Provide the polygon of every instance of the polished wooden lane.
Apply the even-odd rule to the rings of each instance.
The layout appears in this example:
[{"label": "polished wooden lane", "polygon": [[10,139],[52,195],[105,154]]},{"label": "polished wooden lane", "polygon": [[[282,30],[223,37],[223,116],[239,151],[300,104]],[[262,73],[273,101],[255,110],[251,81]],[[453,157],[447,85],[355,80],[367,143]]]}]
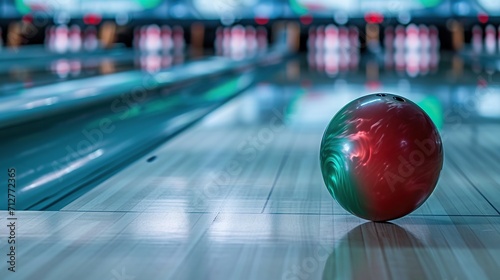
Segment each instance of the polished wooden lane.
[{"label": "polished wooden lane", "polygon": [[[350,215],[333,200],[325,188],[320,174],[318,149],[324,128],[339,106],[360,95],[334,94],[318,90],[298,94],[296,89],[260,85],[250,90],[211,115],[200,124],[180,135],[126,168],[59,211],[51,212],[20,212],[18,235],[18,271],[14,277],[6,272],[5,261],[0,264],[2,279],[332,279],[496,279],[500,270],[500,200],[498,162],[500,151],[496,135],[500,135],[500,125],[478,121],[465,123],[459,128],[444,125],[445,163],[437,189],[423,206],[408,216],[389,223],[370,223]],[[409,99],[420,98],[407,93]],[[2,214],[2,224],[7,222]]]}]

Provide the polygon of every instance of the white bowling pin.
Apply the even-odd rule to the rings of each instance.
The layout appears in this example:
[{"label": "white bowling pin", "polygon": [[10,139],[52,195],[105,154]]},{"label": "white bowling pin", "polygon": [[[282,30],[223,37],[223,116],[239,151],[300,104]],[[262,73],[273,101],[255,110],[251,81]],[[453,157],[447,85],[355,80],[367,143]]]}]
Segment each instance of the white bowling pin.
[{"label": "white bowling pin", "polygon": [[82,35],[80,27],[77,25],[72,25],[69,32],[69,48],[71,52],[78,52],[81,50],[82,44]]},{"label": "white bowling pin", "polygon": [[325,30],[324,26],[318,26],[316,29],[316,39],[315,48],[317,52],[320,52],[324,50],[325,42]]},{"label": "white bowling pin", "polygon": [[88,26],[84,32],[83,42],[83,46],[86,51],[92,51],[96,50],[99,46],[99,42],[97,38],[97,32],[94,26]]},{"label": "white bowling pin", "polygon": [[173,37],[174,51],[178,53],[180,53],[184,51],[185,45],[184,32],[183,28],[179,26],[175,26],[172,31]]},{"label": "white bowling pin", "polygon": [[246,35],[246,48],[248,53],[251,54],[255,53],[257,50],[258,45],[257,42],[257,34],[256,29],[252,26],[247,26],[246,29],[245,33]]},{"label": "white bowling pin", "polygon": [[313,52],[315,51],[316,41],[316,28],[314,27],[310,27],[308,33],[308,38],[307,43],[308,51]]},{"label": "white bowling pin", "polygon": [[327,51],[338,51],[339,47],[339,32],[338,27],[332,24],[329,24],[325,29],[324,45],[324,49]]},{"label": "white bowling pin", "polygon": [[420,46],[421,50],[425,51],[429,51],[430,47],[430,39],[429,28],[425,25],[421,24],[419,27],[419,32]]},{"label": "white bowling pin", "polygon": [[392,26],[388,26],[384,31],[384,49],[385,47],[386,51],[390,51],[393,49],[394,45],[395,36],[394,33],[394,29]]},{"label": "white bowling pin", "polygon": [[406,42],[406,31],[404,26],[400,25],[398,25],[395,30],[394,47],[397,50],[404,50]]},{"label": "white bowling pin", "polygon": [[420,44],[419,31],[419,27],[414,24],[411,24],[406,27],[406,31],[405,46],[408,51],[414,51],[419,50],[421,46]]},{"label": "white bowling pin", "polygon": [[440,45],[439,32],[436,26],[430,26],[429,29],[430,47],[431,52],[435,52],[439,51],[440,47]]},{"label": "white bowling pin", "polygon": [[472,30],[472,46],[473,50],[475,53],[479,53],[482,52],[483,48],[483,34],[482,29],[479,25],[475,25]]},{"label": "white bowling pin", "polygon": [[56,27],[55,33],[54,44],[54,50],[59,53],[64,53],[68,50],[69,42],[69,37],[68,39],[69,34],[69,30],[68,30],[67,26],[63,25]]},{"label": "white bowling pin", "polygon": [[349,27],[349,44],[351,48],[351,53],[358,53],[359,51],[360,46],[359,37],[359,30],[357,27],[353,26]]},{"label": "white bowling pin", "polygon": [[484,43],[487,53],[490,54],[494,54],[496,51],[497,36],[496,32],[496,28],[492,25],[488,25],[486,26],[485,35],[485,39],[484,37],[485,43]]},{"label": "white bowling pin", "polygon": [[171,52],[173,48],[174,44],[173,43],[173,38],[172,31],[170,27],[166,25],[163,25],[161,29],[161,42],[162,48],[164,52]]},{"label": "white bowling pin", "polygon": [[245,48],[245,31],[244,27],[240,25],[236,25],[231,28],[231,44],[230,49],[231,47],[231,52],[236,53],[244,52]]},{"label": "white bowling pin", "polygon": [[162,46],[161,45],[161,32],[159,26],[155,24],[148,26],[146,30],[146,41],[145,43],[146,51],[150,52],[154,52],[156,53],[160,51]]},{"label": "white bowling pin", "polygon": [[266,50],[268,46],[267,30],[263,27],[259,26],[257,29],[257,42],[258,50],[261,51]]},{"label": "white bowling pin", "polygon": [[338,37],[339,47],[341,51],[346,51],[347,53],[350,49],[349,31],[346,27],[342,26],[338,28]]}]

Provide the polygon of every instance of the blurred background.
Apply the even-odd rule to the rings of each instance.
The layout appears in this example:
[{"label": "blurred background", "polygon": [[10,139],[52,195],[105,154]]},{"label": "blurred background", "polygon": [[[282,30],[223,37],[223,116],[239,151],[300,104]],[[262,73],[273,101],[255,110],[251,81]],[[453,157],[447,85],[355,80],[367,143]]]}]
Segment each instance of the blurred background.
[{"label": "blurred background", "polygon": [[[362,49],[374,47],[376,38],[382,46],[386,40],[393,39],[398,25],[406,26],[411,23],[425,25],[423,30],[416,29],[417,33],[439,32],[440,47],[449,50],[461,50],[464,43],[471,43],[476,39],[497,34],[500,15],[500,4],[492,0],[392,0],[388,1],[348,0],[344,1],[326,0],[215,0],[211,1],[149,0],[116,0],[106,1],[80,0],[51,0],[47,1],[31,0],[2,0],[0,12],[3,44],[10,47],[38,44],[56,52],[87,50],[116,47],[120,46],[141,49],[170,49],[170,39],[176,37],[176,43],[180,44],[181,39],[191,48],[211,48],[218,47],[218,42],[234,35],[257,37],[261,36],[273,41],[273,27],[279,22],[296,22],[300,36],[300,50],[306,50],[311,27],[333,24],[339,27],[356,27],[360,29],[359,37]],[[251,29],[238,32],[231,28],[239,25]],[[254,34],[258,26],[261,34]]]}]

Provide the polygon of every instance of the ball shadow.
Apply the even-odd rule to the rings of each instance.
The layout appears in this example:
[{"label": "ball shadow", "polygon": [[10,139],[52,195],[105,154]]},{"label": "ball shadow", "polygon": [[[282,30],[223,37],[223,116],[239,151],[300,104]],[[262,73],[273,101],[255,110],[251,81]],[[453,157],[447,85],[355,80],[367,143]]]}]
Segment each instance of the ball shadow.
[{"label": "ball shadow", "polygon": [[324,267],[322,279],[385,279],[389,278],[404,279],[421,279],[438,272],[438,268],[436,264],[432,262],[432,257],[418,238],[400,226],[388,222],[382,223],[369,222],[358,226],[347,233],[340,241],[329,256]]}]

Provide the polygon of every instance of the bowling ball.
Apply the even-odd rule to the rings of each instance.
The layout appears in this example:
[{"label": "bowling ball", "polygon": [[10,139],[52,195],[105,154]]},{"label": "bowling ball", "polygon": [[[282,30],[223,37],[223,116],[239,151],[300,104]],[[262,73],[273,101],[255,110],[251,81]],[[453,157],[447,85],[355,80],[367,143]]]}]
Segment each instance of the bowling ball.
[{"label": "bowling ball", "polygon": [[430,118],[418,105],[403,97],[386,93],[379,93],[361,97],[349,103],[336,114],[329,124],[323,136],[320,151],[320,161],[323,178],[328,190],[333,197],[344,209],[361,218],[374,221],[386,221],[401,217],[413,211],[422,205],[435,189],[443,164],[443,151],[441,138],[436,127]]}]

